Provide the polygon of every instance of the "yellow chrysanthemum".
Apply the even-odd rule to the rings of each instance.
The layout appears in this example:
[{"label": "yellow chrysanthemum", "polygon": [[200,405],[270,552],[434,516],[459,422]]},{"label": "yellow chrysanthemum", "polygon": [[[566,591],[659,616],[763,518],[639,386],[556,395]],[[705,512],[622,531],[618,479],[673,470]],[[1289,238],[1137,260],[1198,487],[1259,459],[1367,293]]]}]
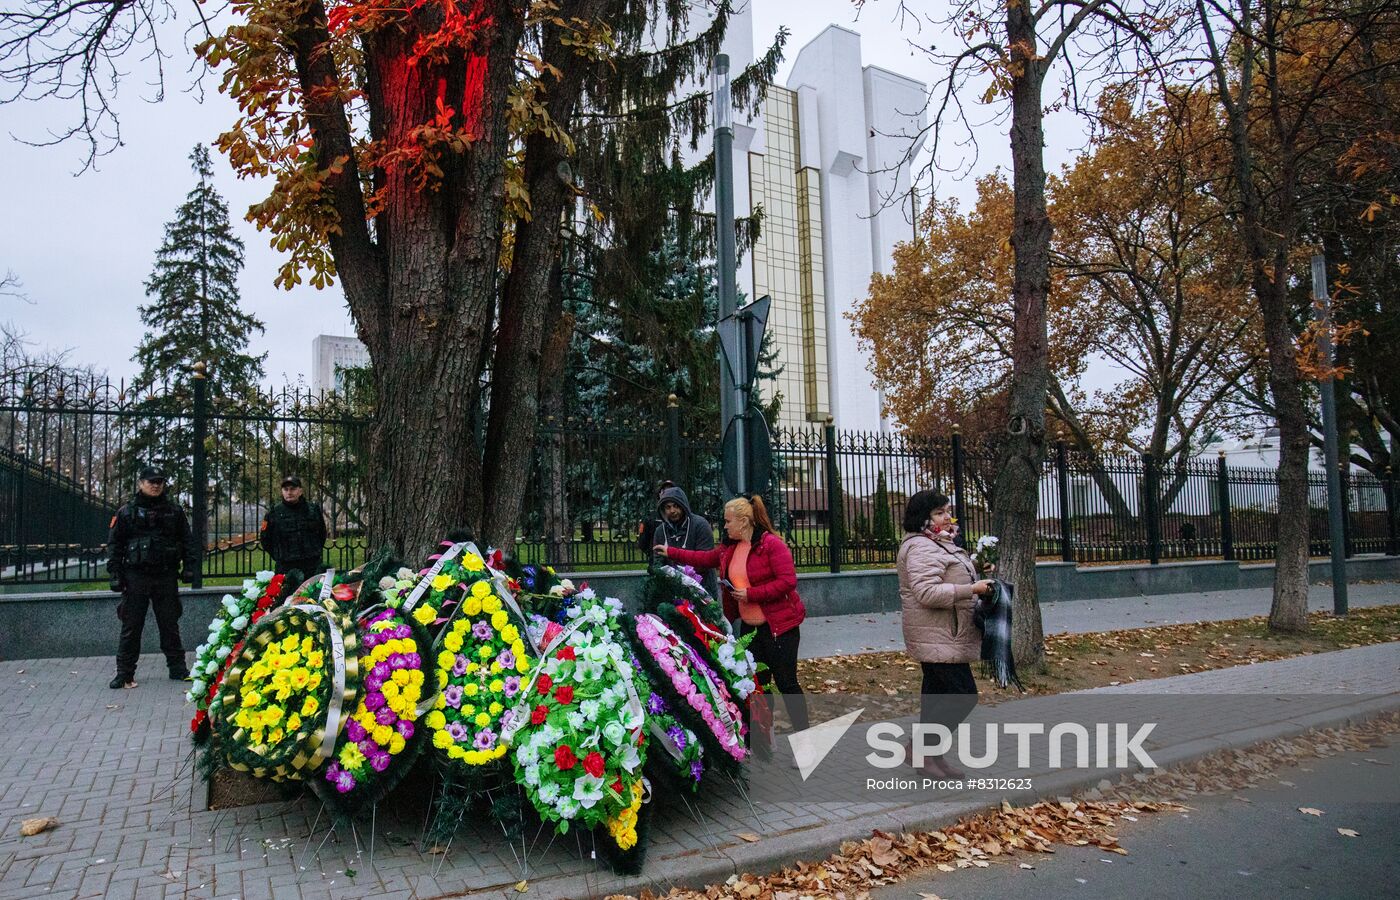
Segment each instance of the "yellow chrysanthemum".
[{"label": "yellow chrysanthemum", "polygon": [[488,712],[493,716],[499,715],[503,712],[504,708],[501,703],[492,701],[488,708]]},{"label": "yellow chrysanthemum", "polygon": [[482,712],[477,715],[474,720],[475,723],[478,728],[486,728],[492,721],[490,716],[487,712]]},{"label": "yellow chrysanthemum", "polygon": [[428,714],[425,721],[429,728],[436,730],[440,730],[445,728],[446,723],[444,714],[439,710],[434,710]]},{"label": "yellow chrysanthemum", "polygon": [[454,653],[460,650],[462,646],[462,638],[459,633],[453,632],[446,635],[443,639],[443,646],[449,651]]},{"label": "yellow chrysanthemum", "polygon": [[438,749],[446,749],[451,747],[455,744],[452,737],[447,731],[436,731],[433,736],[433,745]]},{"label": "yellow chrysanthemum", "polygon": [[465,696],[472,697],[476,696],[479,691],[479,685],[474,682],[469,682],[463,686],[463,692]]},{"label": "yellow chrysanthemum", "polygon": [[493,595],[489,595],[482,600],[482,608],[484,612],[494,614],[502,610],[502,603],[499,597]]},{"label": "yellow chrysanthemum", "polygon": [[474,553],[468,553],[462,559],[462,565],[465,570],[472,572],[481,572],[486,568],[485,563],[482,557]]},{"label": "yellow chrysanthemum", "polygon": [[392,755],[397,755],[403,752],[407,743],[402,736],[396,732],[391,735],[388,745],[388,752]]},{"label": "yellow chrysanthemum", "polygon": [[422,625],[427,625],[433,622],[437,616],[437,610],[430,606],[425,604],[417,607],[413,612],[413,618]]},{"label": "yellow chrysanthemum", "polygon": [[381,746],[388,744],[394,732],[388,725],[378,725],[372,732],[372,737],[375,742]]},{"label": "yellow chrysanthemum", "polygon": [[493,646],[489,644],[483,644],[478,650],[477,654],[481,659],[485,659],[489,658],[495,654],[495,650]]},{"label": "yellow chrysanthemum", "polygon": [[342,765],[348,768],[357,769],[364,763],[365,759],[357,744],[348,741],[341,749],[339,755],[339,759]]},{"label": "yellow chrysanthemum", "polygon": [[436,575],[432,580],[431,585],[432,590],[440,592],[445,591],[453,585],[454,579],[449,575],[444,573]]},{"label": "yellow chrysanthemum", "polygon": [[499,631],[505,627],[509,622],[509,617],[507,613],[502,610],[498,610],[492,613],[491,620],[492,627]]},{"label": "yellow chrysanthemum", "polygon": [[518,628],[513,624],[508,624],[501,628],[501,637],[507,644],[512,644],[518,641],[520,637]]},{"label": "yellow chrysanthemum", "polygon": [[502,679],[497,678],[492,680],[489,684],[489,690],[494,693],[500,693],[504,688],[504,683]]}]

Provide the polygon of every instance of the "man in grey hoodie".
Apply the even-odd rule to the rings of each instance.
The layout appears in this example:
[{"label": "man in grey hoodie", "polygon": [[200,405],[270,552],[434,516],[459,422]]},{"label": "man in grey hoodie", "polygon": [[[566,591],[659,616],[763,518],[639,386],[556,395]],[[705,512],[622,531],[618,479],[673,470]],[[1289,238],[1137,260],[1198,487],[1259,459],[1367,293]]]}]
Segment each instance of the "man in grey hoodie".
[{"label": "man in grey hoodie", "polygon": [[715,547],[713,528],[705,518],[692,512],[685,492],[671,482],[663,482],[657,504],[658,518],[643,522],[639,530],[638,546],[646,553],[650,553],[653,547],[661,544],[695,550],[707,550]]},{"label": "man in grey hoodie", "polygon": [[[693,550],[708,550],[714,548],[714,529],[708,520],[692,512],[685,491],[666,480],[661,486],[657,505],[658,517],[644,522],[639,527],[638,547],[649,557],[656,545],[664,545]],[[717,576],[712,572],[707,572],[701,582],[713,596],[718,596]]]}]

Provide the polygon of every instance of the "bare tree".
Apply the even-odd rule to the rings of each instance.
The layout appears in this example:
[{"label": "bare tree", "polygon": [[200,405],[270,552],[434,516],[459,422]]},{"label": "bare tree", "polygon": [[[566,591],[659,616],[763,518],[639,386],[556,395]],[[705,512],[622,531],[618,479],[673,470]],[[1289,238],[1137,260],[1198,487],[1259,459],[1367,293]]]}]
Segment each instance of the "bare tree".
[{"label": "bare tree", "polygon": [[1305,173],[1309,157],[1320,143],[1313,118],[1326,101],[1371,67],[1354,65],[1365,36],[1386,32],[1393,36],[1400,25],[1400,8],[1385,0],[1195,0],[1205,79],[1227,122],[1238,230],[1248,258],[1251,287],[1260,312],[1268,357],[1267,382],[1280,437],[1278,542],[1270,627],[1279,631],[1302,631],[1307,629],[1308,497],[1309,416],[1305,396],[1305,378],[1297,350],[1298,322],[1307,320],[1307,301],[1298,299],[1301,229],[1309,200]]},{"label": "bare tree", "polygon": [[[1047,212],[1044,131],[1046,81],[1055,70],[1063,73],[1062,91],[1054,104],[1089,113],[1087,101],[1099,84],[1140,81],[1145,73],[1159,72],[1160,45],[1170,40],[1173,13],[1168,0],[1012,0],[1003,4],[987,0],[957,0],[945,17],[922,17],[935,33],[955,34],[959,47],[951,52],[922,48],[945,72],[929,94],[932,155],[927,175],[941,166],[951,128],[961,124],[970,144],[975,147],[967,93],[985,84],[981,103],[995,106],[1002,121],[1009,121],[1014,205],[1010,242],[1014,254],[1012,372],[1004,431],[998,442],[998,463],[993,495],[993,530],[1001,537],[1001,575],[1017,585],[1013,637],[1016,657],[1035,667],[1043,662],[1043,635],[1035,581],[1035,528],[1039,480],[1046,447],[1045,405],[1049,381],[1047,311],[1050,277],[1052,224]],[[921,20],[901,3],[899,12],[912,22]]]}]

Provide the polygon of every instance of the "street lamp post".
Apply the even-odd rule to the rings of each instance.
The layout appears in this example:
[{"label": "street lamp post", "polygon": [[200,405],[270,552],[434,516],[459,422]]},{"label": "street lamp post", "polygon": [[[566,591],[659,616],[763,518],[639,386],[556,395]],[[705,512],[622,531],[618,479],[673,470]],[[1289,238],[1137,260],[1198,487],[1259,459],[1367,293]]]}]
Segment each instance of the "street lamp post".
[{"label": "street lamp post", "polygon": [[[733,134],[729,60],[727,54],[717,54],[714,61],[714,83],[713,90],[716,223],[717,227],[717,287],[720,329],[737,329],[741,326],[737,317],[736,248],[732,151]],[[721,436],[733,423],[737,447],[736,482],[740,493],[747,492],[748,483],[745,423],[744,415],[748,405],[742,385],[747,384],[746,361],[740,353],[740,360],[735,363],[740,371],[734,371],[721,358]],[[737,330],[729,346],[740,347]]]},{"label": "street lamp post", "polygon": [[1324,464],[1326,468],[1332,577],[1335,615],[1340,616],[1347,614],[1348,606],[1345,553],[1345,529],[1339,458],[1339,443],[1333,373],[1333,351],[1330,333],[1331,325],[1324,255],[1313,255],[1311,262],[1314,319],[1318,322],[1318,350],[1325,370],[1320,385],[1324,440]]}]

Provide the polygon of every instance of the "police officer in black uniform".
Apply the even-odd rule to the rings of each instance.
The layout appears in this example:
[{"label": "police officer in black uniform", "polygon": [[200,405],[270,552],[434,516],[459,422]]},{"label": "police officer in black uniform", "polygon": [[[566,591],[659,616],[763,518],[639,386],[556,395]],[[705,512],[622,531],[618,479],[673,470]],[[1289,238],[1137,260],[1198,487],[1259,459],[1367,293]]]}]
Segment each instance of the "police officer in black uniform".
[{"label": "police officer in black uniform", "polygon": [[302,482],[296,475],[288,475],[281,483],[282,501],[271,508],[264,517],[261,534],[261,542],[264,550],[274,561],[276,574],[285,574],[295,569],[300,571],[304,577],[311,577],[320,567],[327,534],[327,529],[320,507],[315,503],[304,498]]},{"label": "police officer in black uniform", "polygon": [[108,565],[111,589],[123,595],[117,611],[121,627],[116,663],[117,675],[109,684],[112,689],[137,687],[134,678],[141,646],[141,638],[148,606],[153,609],[171,680],[182,680],[189,677],[178,625],[182,610],[177,579],[192,581],[201,557],[182,507],[166,495],[167,476],[159,468],[148,466],[140,470],[136,498],[121,507],[111,521],[108,545]]}]

